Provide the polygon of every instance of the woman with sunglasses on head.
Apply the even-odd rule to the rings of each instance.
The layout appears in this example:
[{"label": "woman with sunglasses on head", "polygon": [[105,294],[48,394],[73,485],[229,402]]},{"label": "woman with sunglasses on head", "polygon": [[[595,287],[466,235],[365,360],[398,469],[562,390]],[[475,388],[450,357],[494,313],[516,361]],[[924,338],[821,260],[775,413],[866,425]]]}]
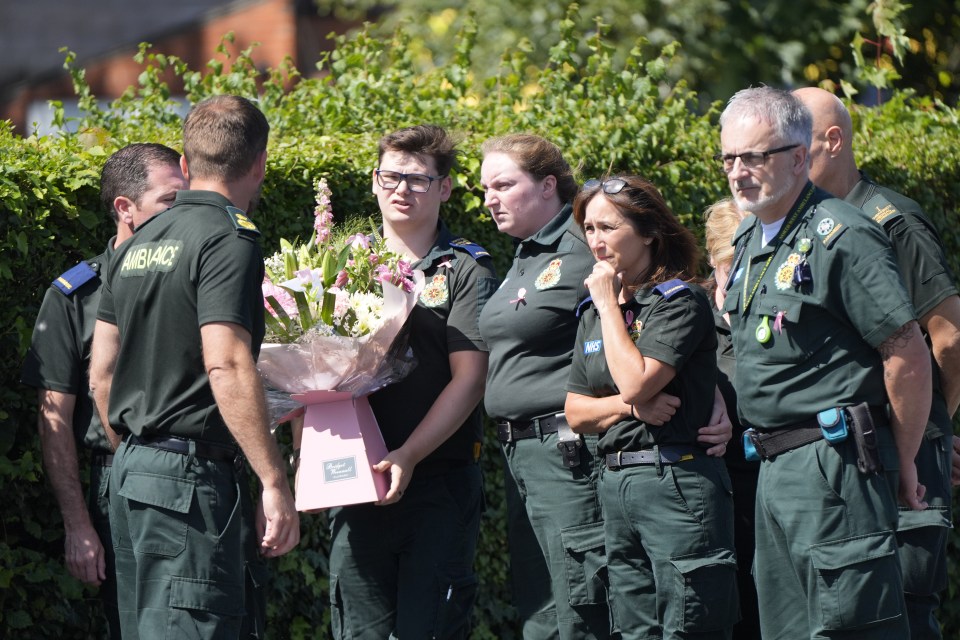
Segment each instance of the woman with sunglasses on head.
[{"label": "woman with sunglasses on head", "polygon": [[[508,530],[515,603],[522,622],[523,638],[604,638],[610,635],[610,616],[607,603],[602,518],[596,487],[598,470],[596,457],[597,435],[577,436],[570,430],[563,412],[566,385],[578,322],[576,310],[588,293],[584,283],[595,262],[580,227],[573,219],[571,203],[578,189],[571,170],[557,146],[536,135],[516,134],[489,139],[482,146],[481,182],[485,192],[485,203],[500,231],[516,239],[514,261],[498,291],[493,295],[480,316],[480,332],[490,351],[484,406],[495,422],[508,469],[505,479],[508,507]],[[650,402],[633,408],[651,424],[661,424],[671,418],[679,399],[658,393]],[[731,432],[720,402],[714,426],[704,429],[704,442],[717,445],[711,450],[719,456]]]},{"label": "woman with sunglasses on head", "polygon": [[[731,484],[722,460],[709,456],[697,442],[697,431],[710,420],[717,380],[715,335],[712,309],[706,293],[694,282],[699,251],[693,234],[679,223],[657,189],[640,176],[622,175],[602,181],[589,180],[574,201],[574,219],[580,224],[596,262],[585,282],[592,299],[582,307],[564,411],[575,432],[600,434],[598,443],[601,465],[599,492],[603,509],[611,604],[622,638],[729,638],[738,612]],[[681,398],[675,413],[662,426],[649,423],[631,407],[664,392]]]}]

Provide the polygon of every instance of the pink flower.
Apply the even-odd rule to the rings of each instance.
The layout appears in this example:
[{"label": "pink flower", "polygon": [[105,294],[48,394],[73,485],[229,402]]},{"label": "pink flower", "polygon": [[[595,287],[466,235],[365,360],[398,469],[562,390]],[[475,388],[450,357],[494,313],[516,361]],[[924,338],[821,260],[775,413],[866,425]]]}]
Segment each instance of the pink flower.
[{"label": "pink flower", "polygon": [[411,265],[408,261],[400,259],[397,263],[397,269],[399,274],[407,278],[411,278],[413,275],[413,270]]},{"label": "pink flower", "polygon": [[262,286],[262,291],[264,298],[264,306],[273,316],[277,316],[276,312],[266,299],[268,296],[272,296],[281,306],[290,318],[298,316],[298,309],[295,301],[292,295],[286,290],[277,286],[265,276]]},{"label": "pink flower", "polygon": [[368,256],[368,260],[371,265],[376,265],[378,264],[380,260],[380,256],[374,253],[372,253]]},{"label": "pink flower", "polygon": [[338,288],[343,288],[347,284],[349,280],[349,276],[346,270],[341,270],[338,274],[334,286]]},{"label": "pink flower", "polygon": [[370,241],[368,237],[362,233],[358,233],[348,238],[348,242],[355,249],[363,248],[364,249],[369,249],[370,245]]},{"label": "pink flower", "polygon": [[379,282],[384,283],[392,283],[393,281],[394,275],[390,268],[386,265],[380,265],[375,269],[376,274],[376,278]]},{"label": "pink flower", "polygon": [[333,215],[330,197],[332,193],[328,187],[325,179],[321,178],[316,182],[316,200],[317,206],[314,212],[315,216],[314,227],[316,234],[315,244],[320,245],[328,240],[331,234],[331,229],[333,225]]}]

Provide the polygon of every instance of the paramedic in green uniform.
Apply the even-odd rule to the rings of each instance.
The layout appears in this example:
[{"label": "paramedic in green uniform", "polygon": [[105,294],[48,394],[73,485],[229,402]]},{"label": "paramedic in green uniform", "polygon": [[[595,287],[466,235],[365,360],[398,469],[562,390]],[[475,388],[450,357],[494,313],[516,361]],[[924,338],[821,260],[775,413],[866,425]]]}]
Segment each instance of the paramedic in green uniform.
[{"label": "paramedic in green uniform", "polygon": [[[930,358],[884,233],[853,206],[831,197],[808,181],[811,114],[795,96],[768,86],[743,90],[733,96],[721,116],[721,153],[717,154],[738,208],[751,214],[737,231],[735,256],[724,308],[730,319],[738,370],[736,389],[741,421],[757,430],[750,442],[762,459],[757,497],[755,574],[763,638],[908,638],[896,541],[897,500],[914,509],[924,509],[914,461],[930,408]],[[858,444],[856,424],[877,440],[876,454]]]},{"label": "paramedic in green uniform", "polygon": [[[480,319],[480,330],[491,354],[485,394],[485,410],[494,420],[509,471],[504,481],[515,487],[522,505],[510,525],[511,569],[515,583],[515,599],[526,639],[609,638],[611,625],[607,601],[602,517],[597,491],[596,435],[574,436],[563,416],[564,391],[577,324],[576,308],[588,294],[584,282],[595,262],[580,228],[573,220],[571,203],[578,188],[570,167],[555,144],[535,135],[517,134],[487,140],[482,147],[481,181],[486,205],[499,230],[519,240],[513,263],[502,284],[485,307]],[[534,544],[517,548],[523,527],[533,527]],[[545,584],[541,577],[545,567],[550,579]]]},{"label": "paramedic in green uniform", "polygon": [[[110,156],[102,169],[100,183],[101,202],[117,227],[103,254],[78,264],[55,280],[44,296],[22,371],[22,382],[38,389],[38,422],[45,470],[64,521],[66,566],[71,575],[84,583],[98,585],[110,638],[120,639],[113,548],[111,540],[106,490],[114,451],[104,432],[89,395],[88,372],[91,342],[100,298],[101,275],[115,248],[131,237],[136,227],[172,204],[177,191],[187,187],[179,165],[180,153],[154,142],[127,145]],[[81,488],[78,450],[82,447],[91,452],[89,484],[86,501]]]},{"label": "paramedic in green uniform", "polygon": [[383,218],[383,235],[390,249],[406,255],[425,275],[426,285],[407,322],[409,343],[418,364],[407,377],[372,394],[369,399],[389,453],[374,469],[390,475],[390,487],[382,502],[331,508],[330,592],[333,633],[338,640],[382,640],[386,638],[468,638],[471,613],[478,585],[473,566],[483,502],[479,457],[481,437],[480,409],[488,356],[477,326],[480,310],[497,285],[491,259],[484,249],[451,233],[439,218],[440,205],[450,197],[453,182],[449,174],[457,157],[454,142],[441,127],[421,124],[394,132],[379,140],[378,166],[370,178]]},{"label": "paramedic in green uniform", "polygon": [[881,226],[892,244],[900,272],[935,360],[931,413],[917,459],[918,480],[927,489],[923,499],[930,505],[923,512],[901,507],[897,536],[912,640],[939,639],[941,634],[936,612],[940,599],[939,593],[947,587],[947,538],[952,525],[951,466],[953,435],[952,417],[960,401],[960,299],[954,276],[947,262],[940,239],[932,224],[915,201],[874,183],[858,170],[852,147],[853,129],[849,112],[836,96],[822,89],[810,87],[793,91],[813,115],[810,179],[818,186],[857,207]]},{"label": "paramedic in green uniform", "polygon": [[[725,464],[697,444],[698,429],[709,422],[717,380],[716,353],[717,342],[711,305],[704,291],[693,282],[699,255],[693,234],[679,223],[656,188],[640,176],[627,175],[588,181],[574,202],[574,219],[581,225],[596,262],[586,282],[591,298],[582,308],[564,410],[572,428],[579,432],[600,434],[598,449],[603,466],[599,480],[612,607],[623,640],[660,637],[729,638],[738,613],[734,543],[732,491]],[[651,425],[638,418],[632,404],[646,402],[662,391],[681,398],[676,413],[662,425]]]},{"label": "paramedic in green uniform", "polygon": [[299,523],[280,453],[270,433],[262,385],[254,363],[264,332],[262,292],[263,264],[257,229],[245,212],[254,210],[265,172],[268,123],[257,107],[245,98],[223,95],[204,100],[191,110],[184,122],[184,153],[180,164],[191,190],[178,192],[172,208],[146,222],[113,256],[104,281],[91,359],[91,385],[102,422],[124,438],[117,448],[109,486],[111,527],[115,543],[121,627],[125,639],[170,637],[237,638],[244,632],[248,568],[245,562],[244,527],[251,525],[241,497],[247,482],[243,461],[244,456],[260,480],[262,491],[257,528],[262,555],[269,557],[285,554],[299,542]]}]

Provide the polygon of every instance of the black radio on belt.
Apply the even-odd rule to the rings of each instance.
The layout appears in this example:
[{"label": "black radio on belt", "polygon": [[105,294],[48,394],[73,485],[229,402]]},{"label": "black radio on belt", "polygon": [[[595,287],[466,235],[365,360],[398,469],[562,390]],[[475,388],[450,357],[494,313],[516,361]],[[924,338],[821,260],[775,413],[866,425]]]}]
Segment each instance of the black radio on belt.
[{"label": "black radio on belt", "polygon": [[563,465],[568,468],[573,468],[579,466],[580,462],[580,449],[583,445],[583,440],[579,434],[574,433],[564,417],[558,417],[558,439],[557,446],[561,454]]}]

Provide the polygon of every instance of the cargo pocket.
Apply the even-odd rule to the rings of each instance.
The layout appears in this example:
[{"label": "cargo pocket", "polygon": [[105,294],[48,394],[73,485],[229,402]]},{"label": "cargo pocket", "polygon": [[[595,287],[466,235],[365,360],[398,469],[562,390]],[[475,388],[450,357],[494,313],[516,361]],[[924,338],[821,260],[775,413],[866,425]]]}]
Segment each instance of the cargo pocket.
[{"label": "cargo pocket", "polygon": [[736,580],[737,565],[733,551],[728,549],[717,549],[705,553],[670,559],[674,577],[673,593],[666,591],[673,606],[668,604],[665,626],[684,632],[701,632],[719,630],[731,627],[739,618],[739,602]]},{"label": "cargo pocket", "polygon": [[243,586],[239,584],[226,584],[200,579],[171,576],[168,622],[166,637],[171,640],[199,640],[204,638],[239,637],[244,612],[243,605]]},{"label": "cargo pocket", "polygon": [[129,531],[134,550],[139,553],[172,557],[179,555],[185,548],[188,529],[187,515],[191,508],[195,487],[192,481],[156,474],[137,472],[128,472],[123,480],[118,495],[128,500],[127,504]]},{"label": "cargo pocket", "polygon": [[569,595],[569,603],[572,607],[607,603],[607,572],[603,523],[598,522],[561,529],[560,534],[564,552],[564,559]]},{"label": "cargo pocket", "polygon": [[819,603],[823,628],[827,630],[848,630],[878,622],[897,618],[903,615],[903,593],[896,549],[896,541],[893,532],[881,532],[864,536],[818,544],[811,547],[811,560],[815,573],[814,595]]},{"label": "cargo pocket", "polygon": [[437,612],[432,638],[438,640],[466,639],[468,635],[470,618],[478,586],[478,580],[475,574],[454,579],[440,579],[441,589],[439,595],[441,599]]}]

